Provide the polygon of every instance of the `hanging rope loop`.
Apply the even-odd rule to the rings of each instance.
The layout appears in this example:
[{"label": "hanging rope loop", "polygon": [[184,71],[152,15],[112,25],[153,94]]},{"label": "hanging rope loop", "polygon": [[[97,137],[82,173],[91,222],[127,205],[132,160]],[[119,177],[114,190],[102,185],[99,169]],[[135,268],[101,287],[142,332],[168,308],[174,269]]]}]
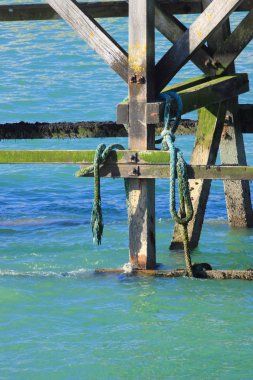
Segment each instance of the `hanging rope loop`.
[{"label": "hanging rope loop", "polygon": [[89,174],[94,174],[94,198],[92,210],[91,215],[91,223],[93,239],[93,242],[99,245],[101,244],[104,226],[102,212],[101,200],[100,181],[100,166],[104,164],[108,158],[112,151],[119,150],[124,150],[124,147],[120,144],[111,144],[107,148],[105,144],[99,144],[95,152],[94,160],[93,164],[87,168],[80,169],[76,174],[77,177],[83,177]]},{"label": "hanging rope loop", "polygon": [[[174,221],[182,226],[182,236],[184,247],[184,252],[186,267],[189,276],[193,276],[192,266],[189,248],[189,244],[187,227],[189,222],[193,216],[193,209],[190,194],[187,171],[187,166],[182,153],[174,144],[175,140],[175,133],[179,124],[183,107],[181,97],[176,93],[172,91],[168,91],[160,95],[165,100],[164,117],[164,128],[161,134],[162,138],[156,141],[156,143],[161,143],[161,150],[170,150],[170,212]],[[171,108],[173,100],[177,104],[177,110],[175,120],[171,122]],[[179,211],[176,208],[176,178],[178,181]]]}]

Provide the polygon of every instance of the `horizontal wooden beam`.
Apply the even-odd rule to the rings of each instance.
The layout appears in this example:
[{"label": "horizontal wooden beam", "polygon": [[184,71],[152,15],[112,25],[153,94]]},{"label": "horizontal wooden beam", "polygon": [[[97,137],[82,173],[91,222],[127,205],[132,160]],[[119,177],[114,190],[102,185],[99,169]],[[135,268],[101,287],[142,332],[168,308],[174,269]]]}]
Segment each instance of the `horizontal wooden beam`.
[{"label": "horizontal wooden beam", "polygon": [[[118,178],[122,177],[127,178],[169,178],[170,173],[169,160],[170,159],[169,152],[161,151],[153,151],[121,151],[113,152],[105,165],[101,169],[101,176]],[[0,150],[0,164],[79,164],[83,167],[89,167],[93,162],[95,151],[69,150],[23,150],[19,151],[9,150]],[[237,180],[242,179],[249,180],[253,180],[253,167],[243,166],[230,166],[188,165],[188,175],[190,179],[230,179]]]},{"label": "horizontal wooden beam", "polygon": [[[18,21],[41,20],[53,20],[61,18],[48,4],[11,4],[9,5],[0,5],[0,21]],[[128,17],[128,7],[127,2],[121,1],[97,1],[95,2],[79,2],[82,9],[87,11],[93,18],[121,17]],[[163,9],[175,14],[201,13],[203,9],[201,2],[201,0],[181,0],[177,1],[173,0],[160,0],[159,3]],[[245,0],[235,11],[250,11],[253,6],[253,0]]]},{"label": "horizontal wooden beam", "polygon": [[[61,17],[50,5],[46,4],[12,4],[8,5],[0,5],[0,21],[18,21],[41,20],[54,20],[61,19]],[[79,2],[80,7],[83,11],[87,12],[94,18],[128,17],[128,4],[123,1],[110,1],[106,2],[100,1],[95,2]]]},{"label": "horizontal wooden beam", "polygon": [[[185,277],[187,276],[187,272],[185,269],[163,270],[133,270],[130,274],[122,269],[96,269],[94,274],[103,275],[112,275],[117,274],[115,275],[124,274],[129,275],[140,276],[172,278]],[[253,281],[253,269],[247,270],[214,270],[200,271],[195,274],[196,278],[221,280],[230,279],[249,280]]]},{"label": "horizontal wooden beam", "polygon": [[[247,74],[234,74],[236,75],[218,77],[210,80],[209,77],[202,76],[191,79],[185,82],[166,87],[161,94],[171,91],[177,92],[181,97],[183,105],[183,109],[182,114],[213,104],[218,103],[231,98],[248,91],[249,87],[248,77]],[[164,120],[164,102],[147,103],[147,114],[148,124],[156,124]],[[127,100],[118,105],[117,112],[117,122],[120,124],[128,124],[128,116],[129,112]],[[171,111],[173,117],[176,111],[176,105],[173,101]]]}]

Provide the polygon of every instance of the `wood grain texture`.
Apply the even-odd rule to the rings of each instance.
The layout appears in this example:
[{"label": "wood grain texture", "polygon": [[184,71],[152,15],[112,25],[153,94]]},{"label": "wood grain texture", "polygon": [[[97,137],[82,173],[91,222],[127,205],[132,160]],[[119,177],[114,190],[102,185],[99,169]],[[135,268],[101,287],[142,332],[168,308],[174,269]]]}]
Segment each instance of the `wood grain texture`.
[{"label": "wood grain texture", "polygon": [[[226,103],[227,108],[228,122],[224,128],[221,136],[220,147],[221,162],[225,164],[240,165],[247,165],[246,156],[243,138],[238,117],[238,97],[234,97]],[[224,181],[224,188],[227,210],[229,224],[235,227],[248,227],[253,226],[253,213],[251,201],[249,181],[228,181]],[[208,41],[208,45],[211,51],[224,57],[228,56],[224,47],[224,41],[233,41],[231,33],[229,19],[219,28],[218,28]],[[249,14],[237,28],[236,37],[238,35],[240,40],[245,42],[244,32],[251,26],[247,23],[252,19],[251,11]],[[229,63],[227,60],[226,72],[229,74],[235,74],[235,65],[233,60]],[[207,7],[211,0],[203,0],[203,6]],[[238,30],[242,30],[242,34],[240,37],[238,31]],[[238,48],[242,46],[238,41]]]},{"label": "wood grain texture", "polygon": [[[123,177],[135,179],[169,178],[170,172],[169,160],[170,160],[169,152],[159,151],[152,151],[121,151],[113,152],[105,164],[101,168],[101,177],[108,177],[119,178]],[[11,150],[0,150],[0,164],[64,164],[75,165],[79,164],[83,167],[89,167],[93,162],[96,151],[72,150],[27,150],[23,151]],[[253,180],[253,167],[246,166],[216,165],[196,165],[192,164],[187,166],[188,177],[191,179],[242,179]],[[137,163],[133,161],[132,157],[137,155]],[[88,177],[93,175],[86,175]]]},{"label": "wood grain texture", "polygon": [[164,87],[176,74],[191,57],[195,51],[201,47],[207,39],[222,22],[227,19],[233,10],[241,4],[243,0],[232,0],[226,1],[214,0],[201,14],[184,34],[177,41],[172,47],[161,59],[156,66],[156,90],[158,94]]},{"label": "wood grain texture", "polygon": [[[187,30],[184,24],[183,24],[174,16],[160,6],[156,4],[155,11],[155,25],[158,31],[166,37],[170,42],[175,43]],[[205,64],[208,62],[212,62],[212,58],[209,53],[208,49],[204,45],[200,49],[195,52],[191,58],[192,62],[201,70],[207,75],[216,75],[216,69],[212,68],[211,65]]]},{"label": "wood grain texture", "polygon": [[[154,149],[155,137],[155,128],[147,125],[146,110],[146,103],[154,100],[154,74],[155,60],[154,37],[155,0],[129,0],[129,120],[128,137],[129,149],[136,149],[141,150]],[[129,183],[129,252],[130,262],[140,268],[145,269],[151,269],[155,267],[156,263],[155,220],[155,180],[148,180],[132,179]]]},{"label": "wood grain texture", "polygon": [[230,35],[230,33],[226,36],[221,48],[217,50],[214,54],[213,58],[217,63],[218,68],[217,73],[218,75],[225,71],[234,61],[238,56],[245,48],[252,39],[253,37],[253,8]]},{"label": "wood grain texture", "polygon": [[[61,18],[48,4],[11,4],[9,5],[0,5],[0,21],[18,21],[41,20],[52,20]],[[79,2],[81,9],[88,12],[93,18],[120,17],[128,17],[128,7],[127,2],[121,1],[98,1],[90,3],[91,2]],[[168,11],[173,14],[201,13],[203,9],[202,10],[201,0],[180,0],[175,2],[175,0],[160,0],[159,3],[161,7],[164,11]],[[235,11],[250,11],[253,6],[253,0],[245,0]]]},{"label": "wood grain texture", "polygon": [[122,77],[123,80],[128,81],[128,56],[124,49],[121,48],[117,43],[96,21],[80,8],[80,5],[74,0],[46,0],[49,4],[72,28],[88,43],[90,47],[94,49],[109,66]]},{"label": "wood grain texture", "polygon": [[[200,76],[202,77],[193,78],[183,83],[180,83],[166,87],[162,93],[168,91],[173,91],[178,93],[181,97],[183,105],[182,114],[188,113],[188,112],[217,103],[222,102],[228,99],[239,95],[249,90],[249,83],[247,74],[234,74],[234,75],[218,77],[214,79],[209,79],[211,78]],[[164,102],[157,102],[153,103],[149,102],[146,107],[146,111],[147,123],[152,123],[156,124],[164,120]],[[128,124],[129,121],[128,116],[128,102],[125,101],[119,105],[117,111],[118,123]],[[172,101],[171,108],[171,115],[175,117],[176,111],[176,103]]]}]

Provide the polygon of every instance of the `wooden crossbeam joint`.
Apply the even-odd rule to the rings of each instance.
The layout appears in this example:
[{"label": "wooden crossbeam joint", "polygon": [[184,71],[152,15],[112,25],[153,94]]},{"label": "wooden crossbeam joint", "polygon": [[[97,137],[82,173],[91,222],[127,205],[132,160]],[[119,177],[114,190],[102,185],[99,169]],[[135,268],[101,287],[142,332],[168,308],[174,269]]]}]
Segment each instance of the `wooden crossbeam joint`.
[{"label": "wooden crossbeam joint", "polygon": [[[186,82],[181,83],[165,88],[163,92],[170,91],[175,91],[181,96],[183,104],[183,110],[182,114],[213,104],[221,102],[239,95],[249,90],[249,83],[247,74],[234,74],[236,75],[218,77],[214,79],[206,77],[198,77]],[[147,123],[150,124],[156,124],[164,120],[164,101],[158,101],[147,103],[146,107]],[[118,105],[117,110],[117,124],[128,124],[129,120],[129,106],[127,100]],[[171,116],[174,117],[176,112],[176,104],[172,102],[171,111]]]},{"label": "wooden crossbeam joint", "polygon": [[[169,178],[170,174],[170,155],[168,151],[163,151],[151,150],[145,151],[127,150],[123,151],[112,152],[106,163],[100,168],[100,174],[102,177],[121,178],[138,178],[142,179],[163,178]],[[89,151],[79,150],[75,151],[71,150],[66,151],[62,150],[46,150],[42,151],[38,150],[31,151],[23,150],[19,151],[9,150],[11,151],[0,150],[0,164],[79,164],[83,167],[90,166],[94,161],[95,151]],[[253,167],[232,165],[187,165],[189,179],[216,179],[253,180]],[[88,178],[93,175],[87,175]]]}]

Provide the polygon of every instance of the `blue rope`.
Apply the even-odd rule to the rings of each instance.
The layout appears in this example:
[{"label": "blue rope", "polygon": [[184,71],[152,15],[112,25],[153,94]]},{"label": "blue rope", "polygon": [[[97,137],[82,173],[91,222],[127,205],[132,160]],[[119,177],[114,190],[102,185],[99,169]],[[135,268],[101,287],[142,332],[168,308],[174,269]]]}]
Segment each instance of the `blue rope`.
[{"label": "blue rope", "polygon": [[[111,152],[119,149],[124,150],[123,146],[119,144],[111,144],[107,148],[105,144],[99,144],[95,152],[94,160],[93,164],[87,168],[82,169],[75,173],[77,177],[83,177],[89,174],[94,174],[94,198],[92,210],[91,215],[91,223],[93,239],[93,242],[99,245],[101,244],[104,226],[102,212],[101,200],[100,183],[100,167],[105,163]],[[127,200],[128,205],[128,181],[129,180],[125,179],[125,188]]]},{"label": "blue rope", "polygon": [[[190,194],[187,171],[187,166],[182,153],[179,148],[176,148],[174,144],[175,140],[175,133],[181,119],[182,107],[182,101],[179,95],[172,91],[161,93],[161,98],[165,100],[164,119],[164,128],[161,134],[162,138],[156,141],[156,143],[161,143],[161,150],[170,150],[170,212],[174,221],[182,226],[182,235],[184,247],[186,266],[189,276],[193,275],[190,255],[189,250],[189,243],[188,239],[187,226],[193,215],[193,209]],[[171,115],[170,111],[171,109],[171,105],[173,101],[176,102],[177,107],[177,111],[175,119],[172,123],[172,127],[170,129]],[[178,177],[178,186],[180,210],[178,214],[176,207],[176,180]]]}]

